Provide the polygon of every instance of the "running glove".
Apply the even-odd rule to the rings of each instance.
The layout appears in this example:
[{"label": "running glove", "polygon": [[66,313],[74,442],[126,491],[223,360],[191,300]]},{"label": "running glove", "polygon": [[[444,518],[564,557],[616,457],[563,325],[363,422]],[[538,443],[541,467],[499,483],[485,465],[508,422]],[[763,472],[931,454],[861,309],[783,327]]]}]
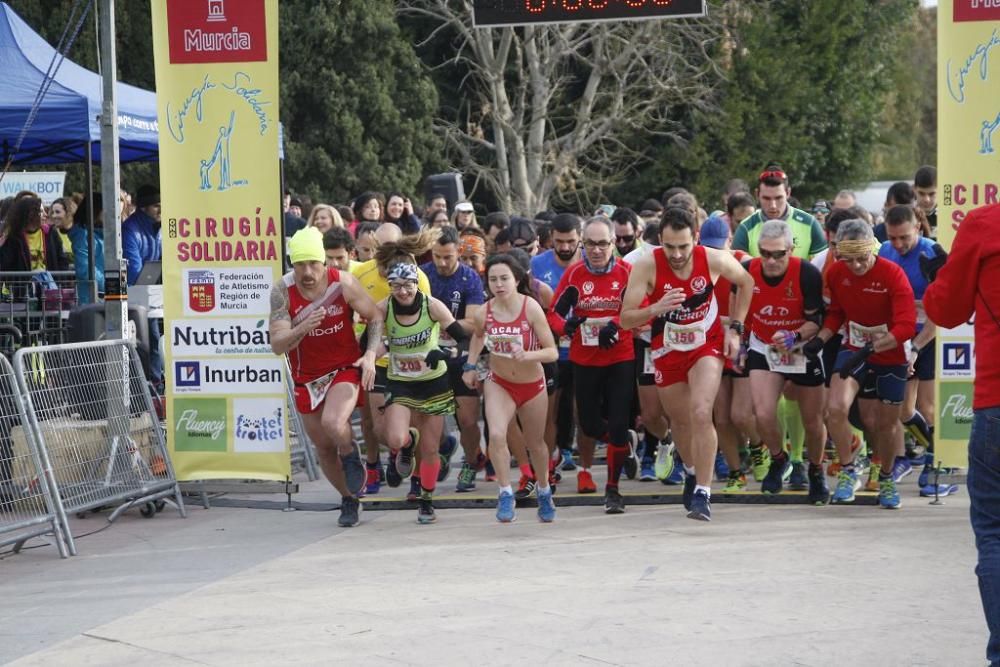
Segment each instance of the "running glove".
[{"label": "running glove", "polygon": [[611,320],[609,320],[599,331],[598,339],[599,347],[602,349],[610,349],[619,341],[619,327],[617,323]]},{"label": "running glove", "polygon": [[852,353],[852,355],[846,359],[844,364],[839,368],[839,375],[841,379],[845,379],[854,374],[858,369],[874,351],[872,343],[867,343],[864,347]]},{"label": "running glove", "polygon": [[919,263],[921,272],[923,276],[929,283],[934,281],[937,273],[947,260],[948,254],[939,243],[935,243],[933,247],[934,257],[929,257],[922,254],[919,257]]},{"label": "running glove", "polygon": [[825,345],[824,341],[817,336],[811,339],[803,345],[802,350],[807,357],[813,360],[818,359]]},{"label": "running glove", "polygon": [[449,354],[439,348],[435,348],[430,350],[425,357],[424,361],[428,368],[435,369],[439,361],[446,361],[450,356]]},{"label": "running glove", "polygon": [[586,321],[587,318],[574,315],[565,320],[563,332],[566,337],[572,338],[576,331],[582,323]]}]

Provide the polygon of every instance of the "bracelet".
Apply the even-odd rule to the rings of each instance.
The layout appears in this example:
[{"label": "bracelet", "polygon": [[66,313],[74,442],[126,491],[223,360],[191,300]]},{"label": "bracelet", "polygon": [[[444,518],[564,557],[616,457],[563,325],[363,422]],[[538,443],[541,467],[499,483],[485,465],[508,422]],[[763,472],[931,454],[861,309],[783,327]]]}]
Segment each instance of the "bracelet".
[{"label": "bracelet", "polygon": [[735,332],[741,336],[744,334],[744,323],[737,320],[732,320],[729,325],[729,329]]},{"label": "bracelet", "polygon": [[477,370],[477,365],[466,362],[467,363],[464,363],[462,367],[462,371],[465,372],[473,371]]}]

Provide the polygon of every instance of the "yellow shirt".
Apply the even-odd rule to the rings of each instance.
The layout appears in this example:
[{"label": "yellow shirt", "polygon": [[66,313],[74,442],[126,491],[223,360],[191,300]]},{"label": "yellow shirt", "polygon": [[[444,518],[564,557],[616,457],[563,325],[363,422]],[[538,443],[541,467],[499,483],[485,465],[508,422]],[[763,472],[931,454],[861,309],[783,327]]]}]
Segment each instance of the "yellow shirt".
[{"label": "yellow shirt", "polygon": [[[350,272],[359,282],[371,299],[377,304],[389,297],[391,292],[387,279],[379,273],[376,261],[374,259],[351,266]],[[422,270],[418,268],[418,290],[430,297],[431,290],[428,278]],[[386,356],[376,360],[376,365],[387,367],[389,362]],[[355,332],[359,337],[364,328],[363,324],[355,323]]]},{"label": "yellow shirt", "polygon": [[41,228],[33,233],[25,232],[31,264],[31,270],[46,270],[45,251],[45,238]]}]

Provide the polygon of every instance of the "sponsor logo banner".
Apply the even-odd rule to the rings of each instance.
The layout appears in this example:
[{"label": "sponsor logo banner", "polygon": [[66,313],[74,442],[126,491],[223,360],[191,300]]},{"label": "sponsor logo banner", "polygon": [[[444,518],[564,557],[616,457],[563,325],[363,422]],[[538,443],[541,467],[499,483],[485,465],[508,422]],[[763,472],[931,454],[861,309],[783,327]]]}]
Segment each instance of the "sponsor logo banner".
[{"label": "sponsor logo banner", "polygon": [[238,394],[283,394],[284,388],[283,379],[284,363],[282,358],[272,357],[237,358],[223,357],[208,359],[174,359],[175,382],[174,391],[178,394],[196,393],[233,395]]},{"label": "sponsor logo banner", "polygon": [[272,355],[267,318],[248,318],[212,319],[191,319],[173,320],[170,325],[170,343],[173,355],[194,356],[203,356],[228,354],[249,355]]},{"label": "sponsor logo banner", "polygon": [[233,431],[232,435],[235,451],[247,453],[282,452],[285,450],[285,424],[287,407],[284,400],[273,398],[233,398],[232,403],[232,425]]},{"label": "sponsor logo banner", "polygon": [[193,452],[226,452],[229,421],[227,402],[225,398],[178,398],[173,400],[173,412],[176,451]]},{"label": "sponsor logo banner", "polygon": [[259,62],[267,60],[267,29],[264,0],[171,0],[166,3],[170,64]]}]

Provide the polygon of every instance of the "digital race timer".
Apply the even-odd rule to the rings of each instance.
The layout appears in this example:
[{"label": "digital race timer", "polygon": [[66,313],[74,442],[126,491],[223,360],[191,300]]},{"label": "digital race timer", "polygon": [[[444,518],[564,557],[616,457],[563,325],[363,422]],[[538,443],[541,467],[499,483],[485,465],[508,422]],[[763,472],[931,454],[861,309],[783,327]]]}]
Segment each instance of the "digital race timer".
[{"label": "digital race timer", "polygon": [[473,0],[474,25],[478,27],[585,21],[627,20],[705,16],[706,11],[706,0]]}]

